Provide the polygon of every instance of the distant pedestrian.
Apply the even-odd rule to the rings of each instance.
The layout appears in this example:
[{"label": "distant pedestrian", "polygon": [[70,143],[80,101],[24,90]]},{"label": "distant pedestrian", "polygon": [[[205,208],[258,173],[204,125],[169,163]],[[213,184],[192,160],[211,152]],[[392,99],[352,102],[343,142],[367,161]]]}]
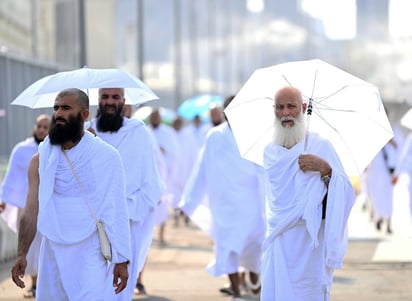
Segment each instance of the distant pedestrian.
[{"label": "distant pedestrian", "polygon": [[392,226],[391,219],[393,211],[394,187],[395,182],[393,180],[395,170],[400,153],[400,147],[395,138],[392,138],[377,154],[369,165],[367,169],[366,182],[367,180],[367,193],[371,206],[371,216],[374,222],[375,222],[376,230],[380,231],[384,223],[386,225],[386,234],[392,234]]},{"label": "distant pedestrian", "polygon": [[151,129],[162,154],[163,154],[166,170],[164,178],[166,186],[166,191],[162,197],[160,203],[156,209],[156,224],[159,228],[159,242],[162,247],[166,244],[165,235],[166,222],[167,222],[169,215],[169,210],[171,207],[173,201],[171,180],[175,173],[177,168],[179,168],[178,161],[178,155],[180,151],[180,147],[178,143],[175,130],[169,125],[162,123],[162,118],[158,109],[154,109],[149,117],[149,126]]},{"label": "distant pedestrian", "polygon": [[[0,213],[3,212],[2,216],[7,220],[9,226],[13,231],[18,232],[19,230],[20,217],[26,204],[27,193],[29,188],[28,173],[30,161],[33,156],[38,152],[38,146],[45,138],[48,134],[51,117],[46,114],[42,114],[37,117],[33,130],[32,137],[20,142],[14,147],[10,156],[6,175],[0,189]],[[22,295],[26,298],[34,298],[36,295],[36,287],[40,246],[42,238],[37,231],[35,237],[29,249],[27,256],[27,263],[26,272],[31,278],[32,283],[31,288]]]},{"label": "distant pedestrian", "polygon": [[[261,249],[265,233],[264,210],[264,185],[263,168],[241,157],[229,124],[225,121],[210,130],[192,173],[184,190],[179,207],[197,224],[210,235],[214,243],[215,259],[208,264],[207,271],[213,276],[227,275],[230,282],[231,294],[234,300],[241,300],[240,284],[241,280],[239,271],[245,269],[249,272],[252,283],[257,285],[255,292],[259,292],[260,286],[257,284],[260,270]],[[225,103],[226,107],[234,97],[229,97]]]}]

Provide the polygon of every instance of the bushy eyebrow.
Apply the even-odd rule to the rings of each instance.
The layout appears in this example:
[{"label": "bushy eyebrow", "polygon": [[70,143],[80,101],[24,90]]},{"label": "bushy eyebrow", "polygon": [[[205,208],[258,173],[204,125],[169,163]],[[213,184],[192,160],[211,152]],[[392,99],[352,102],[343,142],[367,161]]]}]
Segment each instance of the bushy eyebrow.
[{"label": "bushy eyebrow", "polygon": [[100,95],[100,98],[105,99],[110,97],[110,96],[114,99],[120,99],[123,97],[119,94],[112,94],[104,93]]},{"label": "bushy eyebrow", "polygon": [[67,105],[55,105],[53,106],[53,110],[56,111],[60,108],[62,108],[64,110],[70,110],[72,107],[71,106],[66,104]]}]

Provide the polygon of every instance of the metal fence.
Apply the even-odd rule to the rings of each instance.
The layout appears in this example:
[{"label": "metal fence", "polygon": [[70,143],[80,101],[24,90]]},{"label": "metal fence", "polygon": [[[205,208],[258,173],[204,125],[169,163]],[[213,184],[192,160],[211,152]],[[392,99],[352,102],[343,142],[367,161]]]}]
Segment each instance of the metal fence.
[{"label": "metal fence", "polygon": [[23,140],[27,137],[31,136],[35,120],[38,115],[42,113],[52,114],[52,109],[32,109],[20,106],[9,105],[14,99],[29,85],[42,77],[65,69],[64,67],[45,62],[32,60],[8,53],[0,53],[0,160],[7,160],[14,145],[18,142]]}]

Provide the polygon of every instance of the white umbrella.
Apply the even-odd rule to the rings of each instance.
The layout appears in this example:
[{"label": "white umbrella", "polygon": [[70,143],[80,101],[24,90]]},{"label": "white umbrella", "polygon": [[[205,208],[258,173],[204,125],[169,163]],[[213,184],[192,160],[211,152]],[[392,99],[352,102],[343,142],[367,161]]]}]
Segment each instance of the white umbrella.
[{"label": "white umbrella", "polygon": [[394,135],[382,103],[378,89],[373,85],[342,70],[320,60],[314,60],[290,62],[256,70],[242,87],[233,100],[225,110],[226,115],[233,131],[239,150],[243,157],[258,164],[263,165],[263,148],[273,140],[274,118],[274,95],[281,88],[285,86],[292,86],[301,90],[304,98],[312,108],[312,114],[308,120],[308,130],[319,133],[330,140],[334,146],[349,176],[360,175],[377,153],[390,139]]},{"label": "white umbrella", "polygon": [[134,105],[144,103],[148,101],[159,99],[153,91],[138,78],[128,73],[118,69],[94,69],[85,67],[71,71],[59,72],[39,79],[28,87],[12,101],[11,105],[19,105],[34,108],[39,108],[52,107],[54,103],[55,98],[60,91],[69,88],[76,88],[84,90],[89,96],[90,100],[90,105],[98,105],[97,92],[99,88],[125,88],[125,92],[126,104],[132,104]]},{"label": "white umbrella", "polygon": [[410,130],[412,130],[412,108],[411,108],[403,115],[400,121],[400,124],[405,127],[409,129]]},{"label": "white umbrella", "polygon": [[177,115],[175,111],[169,108],[163,107],[159,107],[143,106],[139,108],[133,113],[132,118],[138,119],[144,121],[144,122],[148,122],[149,117],[152,112],[157,108],[162,119],[162,122],[164,122],[168,124],[172,124],[175,119],[176,119]]}]

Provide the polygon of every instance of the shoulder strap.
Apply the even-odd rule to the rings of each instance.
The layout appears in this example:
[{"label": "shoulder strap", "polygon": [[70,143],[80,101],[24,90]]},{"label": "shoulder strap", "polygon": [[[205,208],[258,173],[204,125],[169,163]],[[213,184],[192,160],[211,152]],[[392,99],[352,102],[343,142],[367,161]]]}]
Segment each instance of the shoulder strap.
[{"label": "shoulder strap", "polygon": [[[83,185],[78,176],[70,159],[67,154],[66,150],[62,149],[64,155],[76,180],[77,181],[81,191],[84,192],[85,190]],[[96,215],[94,211],[91,207],[85,199],[85,201],[96,223],[98,223],[98,221]]]}]

